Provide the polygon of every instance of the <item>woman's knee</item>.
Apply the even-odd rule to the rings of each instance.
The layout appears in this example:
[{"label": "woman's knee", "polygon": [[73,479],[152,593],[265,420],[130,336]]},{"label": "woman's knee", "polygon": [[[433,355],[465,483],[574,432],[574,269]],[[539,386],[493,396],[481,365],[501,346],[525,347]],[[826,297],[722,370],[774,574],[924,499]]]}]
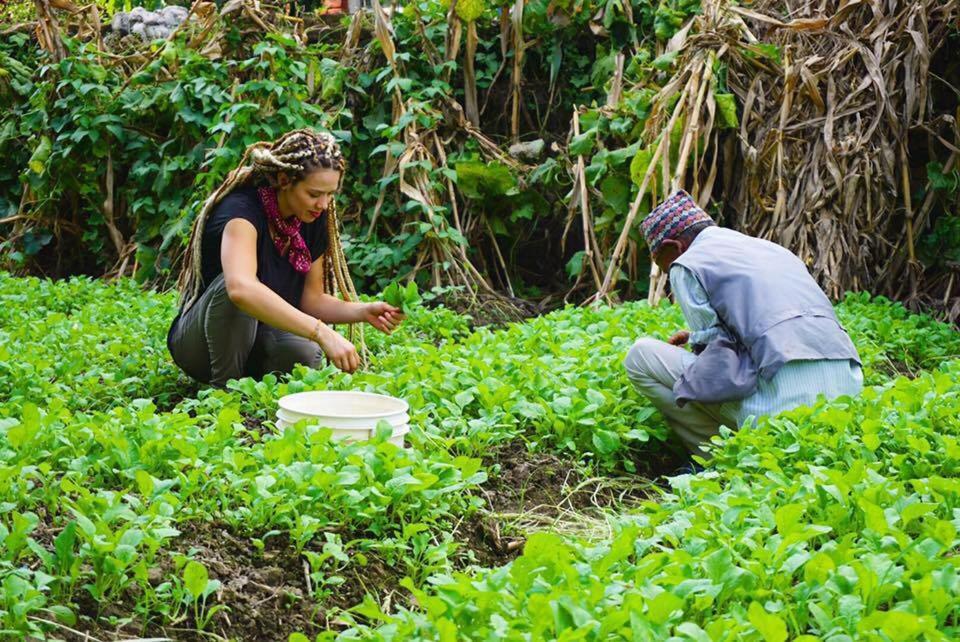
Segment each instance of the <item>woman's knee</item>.
[{"label": "woman's knee", "polygon": [[273,354],[267,355],[266,363],[270,372],[290,372],[298,364],[313,368],[319,367],[323,361],[323,352],[316,343],[307,339],[299,337],[291,337],[275,344]]},{"label": "woman's knee", "polygon": [[245,376],[246,365],[253,347],[259,323],[256,319],[238,309],[225,295],[215,297],[207,311],[205,322],[205,335],[210,367],[210,376],[209,383],[221,387],[229,380]]}]

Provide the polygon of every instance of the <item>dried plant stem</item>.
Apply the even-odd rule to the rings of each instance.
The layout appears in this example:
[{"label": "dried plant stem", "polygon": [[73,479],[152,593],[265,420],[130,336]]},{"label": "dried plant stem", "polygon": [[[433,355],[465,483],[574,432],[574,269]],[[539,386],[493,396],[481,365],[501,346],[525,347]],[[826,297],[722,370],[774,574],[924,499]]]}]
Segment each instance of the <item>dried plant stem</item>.
[{"label": "dried plant stem", "polygon": [[523,15],[525,0],[515,0],[511,15],[511,30],[514,56],[511,86],[511,137],[514,142],[519,141],[519,118],[521,102],[522,71],[525,46],[523,32]]}]

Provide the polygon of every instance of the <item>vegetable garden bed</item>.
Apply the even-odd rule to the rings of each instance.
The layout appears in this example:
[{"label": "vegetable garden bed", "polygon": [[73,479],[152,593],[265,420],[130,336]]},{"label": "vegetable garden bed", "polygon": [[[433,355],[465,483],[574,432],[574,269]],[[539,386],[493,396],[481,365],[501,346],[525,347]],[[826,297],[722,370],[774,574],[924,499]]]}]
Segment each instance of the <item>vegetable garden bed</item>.
[{"label": "vegetable garden bed", "polygon": [[[173,297],[85,279],[54,282],[0,275],[0,596],[0,629],[7,635],[67,639],[165,636],[175,639],[304,639],[300,635],[354,639],[444,639],[457,631],[474,639],[784,639],[808,633],[822,639],[948,639],[953,631],[960,587],[951,553],[957,546],[955,467],[960,465],[960,384],[956,384],[960,334],[882,299],[852,294],[836,308],[863,356],[869,388],[861,398],[801,409],[724,440],[708,472],[664,480],[675,464],[664,423],[627,383],[620,360],[636,336],[667,336],[682,324],[678,309],[635,303],[615,307],[571,308],[500,328],[471,328],[469,320],[441,307],[416,309],[395,337],[372,339],[372,367],[355,375],[299,368],[288,379],[239,380],[224,390],[196,389],[170,363],[162,338],[175,309]],[[298,425],[279,433],[269,421],[282,394],[317,388],[370,390],[404,398],[411,404],[411,448],[401,450],[383,440],[347,445],[332,443],[327,432]]]}]

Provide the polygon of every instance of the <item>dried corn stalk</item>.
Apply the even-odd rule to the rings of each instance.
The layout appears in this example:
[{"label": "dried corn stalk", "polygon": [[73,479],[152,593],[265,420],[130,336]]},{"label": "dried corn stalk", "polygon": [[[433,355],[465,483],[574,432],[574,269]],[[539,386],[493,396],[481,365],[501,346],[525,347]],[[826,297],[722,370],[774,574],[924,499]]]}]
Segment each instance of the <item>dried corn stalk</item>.
[{"label": "dried corn stalk", "polygon": [[[440,138],[435,131],[422,129],[415,119],[404,127],[404,150],[397,159],[388,151],[383,174],[385,178],[397,172],[399,188],[403,195],[420,204],[421,215],[418,222],[425,231],[416,266],[431,268],[434,285],[451,284],[464,285],[472,296],[481,290],[491,295],[497,294],[471,262],[462,243],[458,243],[453,237],[463,235],[457,212],[455,194],[448,178],[448,188],[453,221],[453,227],[441,211],[444,198],[438,193],[426,167],[436,167],[439,159],[441,164],[446,164],[446,156]],[[376,38],[395,75],[401,76],[403,70],[397,57],[389,18],[378,1],[373,0]],[[395,123],[409,109],[399,88],[399,83],[394,83],[393,118]],[[384,198],[382,191],[372,217],[370,233],[378,218]]]},{"label": "dried corn stalk", "polygon": [[[783,244],[800,256],[832,297],[851,289],[887,290],[895,283],[908,283],[903,271],[915,274],[915,243],[931,209],[929,201],[917,207],[910,195],[925,183],[925,167],[913,167],[907,142],[910,132],[937,131],[953,116],[935,113],[931,92],[931,58],[959,17],[958,2],[888,0],[879,4],[847,0],[757,0],[748,9],[725,0],[704,0],[702,15],[695,17],[669,46],[678,50],[676,74],[657,96],[643,139],[654,154],[614,250],[604,281],[593,300],[610,297],[632,226],[639,222],[642,199],[659,183],[662,192],[685,186],[703,206],[712,198],[724,204],[725,225]],[[717,62],[728,66],[727,84],[741,108],[739,130],[728,136],[714,128],[717,105],[710,76]],[[654,301],[662,291],[662,281],[654,271],[650,296]],[[678,92],[680,96],[671,114],[667,108]],[[671,154],[670,133],[679,144]]]},{"label": "dried corn stalk", "polygon": [[884,279],[903,280],[904,269],[915,262],[915,241],[924,221],[911,200],[911,193],[926,180],[924,168],[911,169],[907,140],[910,132],[936,127],[930,73],[931,57],[958,19],[958,2],[890,0],[882,3],[840,2],[794,2],[787,21],[778,17],[779,2],[760,0],[749,9],[730,7],[749,24],[754,36],[777,46],[783,53],[784,65],[767,71],[743,64],[732,65],[729,82],[744,104],[738,155],[742,162],[742,180],[731,180],[724,191],[735,215],[731,222],[745,232],[777,241],[799,254],[831,295],[838,296],[848,289],[881,289]]}]

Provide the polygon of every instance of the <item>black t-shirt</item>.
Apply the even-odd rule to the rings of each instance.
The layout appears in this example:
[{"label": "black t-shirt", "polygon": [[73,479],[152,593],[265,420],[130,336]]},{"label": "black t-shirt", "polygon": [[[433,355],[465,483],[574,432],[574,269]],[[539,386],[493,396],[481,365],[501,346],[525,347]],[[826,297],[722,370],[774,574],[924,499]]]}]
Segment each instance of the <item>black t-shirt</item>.
[{"label": "black t-shirt", "polygon": [[[267,216],[259,198],[256,187],[237,187],[220,201],[211,212],[204,228],[201,244],[201,273],[202,279],[201,292],[222,273],[221,252],[221,242],[225,226],[232,219],[241,218],[250,222],[257,230],[257,278],[264,284],[293,306],[299,308],[306,276],[296,271],[289,261],[289,256],[280,256],[270,235]],[[300,233],[314,261],[326,251],[328,243],[327,224],[327,214],[325,213],[313,223],[301,224]]]}]

